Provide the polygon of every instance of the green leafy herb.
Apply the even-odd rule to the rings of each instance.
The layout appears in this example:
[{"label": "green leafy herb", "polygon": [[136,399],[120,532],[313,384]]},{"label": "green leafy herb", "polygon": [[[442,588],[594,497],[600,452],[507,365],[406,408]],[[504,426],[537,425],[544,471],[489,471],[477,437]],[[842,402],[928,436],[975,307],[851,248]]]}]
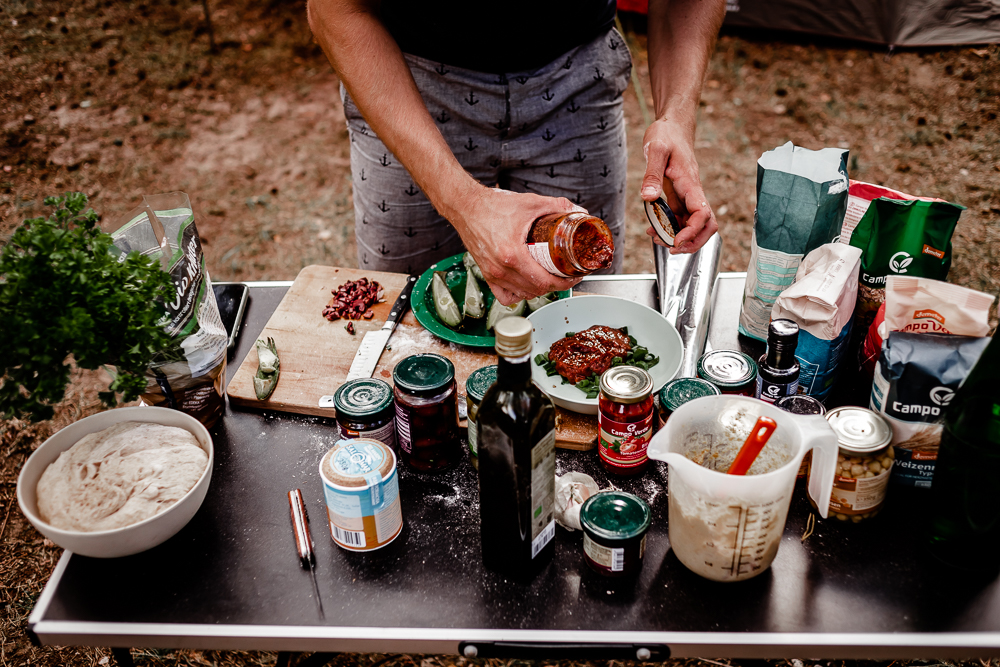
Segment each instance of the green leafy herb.
[{"label": "green leafy herb", "polygon": [[144,373],[152,360],[171,353],[172,339],[162,328],[163,300],[174,292],[169,275],[153,260],[133,252],[121,258],[110,236],[97,227],[98,215],[91,209],[82,214],[88,198],[81,193],[69,193],[61,197],[47,197],[43,203],[56,209],[50,217],[27,219],[13,234],[0,254],[0,332],[5,348],[0,374],[0,410],[6,418],[23,416],[35,421],[51,418],[54,405],[63,399],[73,365],[86,369],[115,365],[108,391],[98,394],[105,405],[114,406],[120,393],[125,402],[136,399],[148,386]]}]

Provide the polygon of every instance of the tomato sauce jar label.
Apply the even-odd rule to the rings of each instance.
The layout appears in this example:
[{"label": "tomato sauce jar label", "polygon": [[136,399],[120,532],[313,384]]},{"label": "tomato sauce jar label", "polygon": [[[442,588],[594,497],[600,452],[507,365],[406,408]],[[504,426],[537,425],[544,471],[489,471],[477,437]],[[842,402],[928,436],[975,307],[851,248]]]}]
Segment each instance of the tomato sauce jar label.
[{"label": "tomato sauce jar label", "polygon": [[610,368],[601,376],[598,417],[598,452],[602,464],[609,472],[626,475],[639,474],[645,469],[649,460],[647,454],[648,444],[653,434],[654,406],[652,395],[653,381],[648,372],[638,367],[622,365]]},{"label": "tomato sauce jar label", "polygon": [[648,444],[653,434],[653,413],[652,412],[641,421],[628,423],[616,421],[606,418],[603,414],[599,414],[599,452],[602,458],[609,459],[617,465],[626,466],[640,465],[646,461]]}]

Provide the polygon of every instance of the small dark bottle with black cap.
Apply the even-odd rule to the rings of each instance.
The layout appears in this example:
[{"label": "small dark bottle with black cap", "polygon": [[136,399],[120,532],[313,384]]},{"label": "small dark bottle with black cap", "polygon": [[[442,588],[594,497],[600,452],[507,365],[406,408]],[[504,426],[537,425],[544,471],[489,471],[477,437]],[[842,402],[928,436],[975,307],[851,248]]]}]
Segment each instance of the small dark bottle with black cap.
[{"label": "small dark bottle with black cap", "polygon": [[794,321],[787,319],[771,320],[768,331],[767,352],[759,358],[759,372],[756,386],[755,397],[768,402],[772,403],[785,396],[797,394],[800,367],[795,355],[799,331],[799,327]]}]

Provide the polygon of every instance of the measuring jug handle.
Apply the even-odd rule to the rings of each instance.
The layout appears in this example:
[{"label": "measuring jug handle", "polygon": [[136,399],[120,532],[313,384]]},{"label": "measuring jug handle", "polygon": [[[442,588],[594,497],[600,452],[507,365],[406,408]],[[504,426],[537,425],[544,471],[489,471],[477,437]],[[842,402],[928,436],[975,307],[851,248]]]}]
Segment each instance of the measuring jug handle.
[{"label": "measuring jug handle", "polygon": [[827,518],[838,458],[839,448],[837,435],[823,416],[817,415],[799,416],[796,420],[804,450],[813,450],[808,489],[809,496],[816,502],[818,512],[822,518]]}]

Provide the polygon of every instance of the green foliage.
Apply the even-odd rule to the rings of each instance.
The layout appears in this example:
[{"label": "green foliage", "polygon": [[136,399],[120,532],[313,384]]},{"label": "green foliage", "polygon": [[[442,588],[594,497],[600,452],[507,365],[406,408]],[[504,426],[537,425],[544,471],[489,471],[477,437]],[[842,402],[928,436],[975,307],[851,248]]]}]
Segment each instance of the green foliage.
[{"label": "green foliage", "polygon": [[47,197],[43,203],[56,209],[50,217],[25,220],[0,253],[0,339],[1,343],[0,410],[5,417],[26,417],[34,421],[51,418],[54,405],[63,399],[72,368],[69,356],[79,368],[94,369],[110,364],[117,368],[107,392],[100,392],[101,401],[112,407],[121,393],[124,401],[132,401],[146,389],[144,373],[153,357],[171,346],[171,339],[158,322],[164,316],[163,301],[173,289],[169,275],[153,260],[133,252],[121,261],[110,236],[97,227],[97,216],[91,208],[82,214],[88,198],[82,193],[68,193],[62,197]]}]

